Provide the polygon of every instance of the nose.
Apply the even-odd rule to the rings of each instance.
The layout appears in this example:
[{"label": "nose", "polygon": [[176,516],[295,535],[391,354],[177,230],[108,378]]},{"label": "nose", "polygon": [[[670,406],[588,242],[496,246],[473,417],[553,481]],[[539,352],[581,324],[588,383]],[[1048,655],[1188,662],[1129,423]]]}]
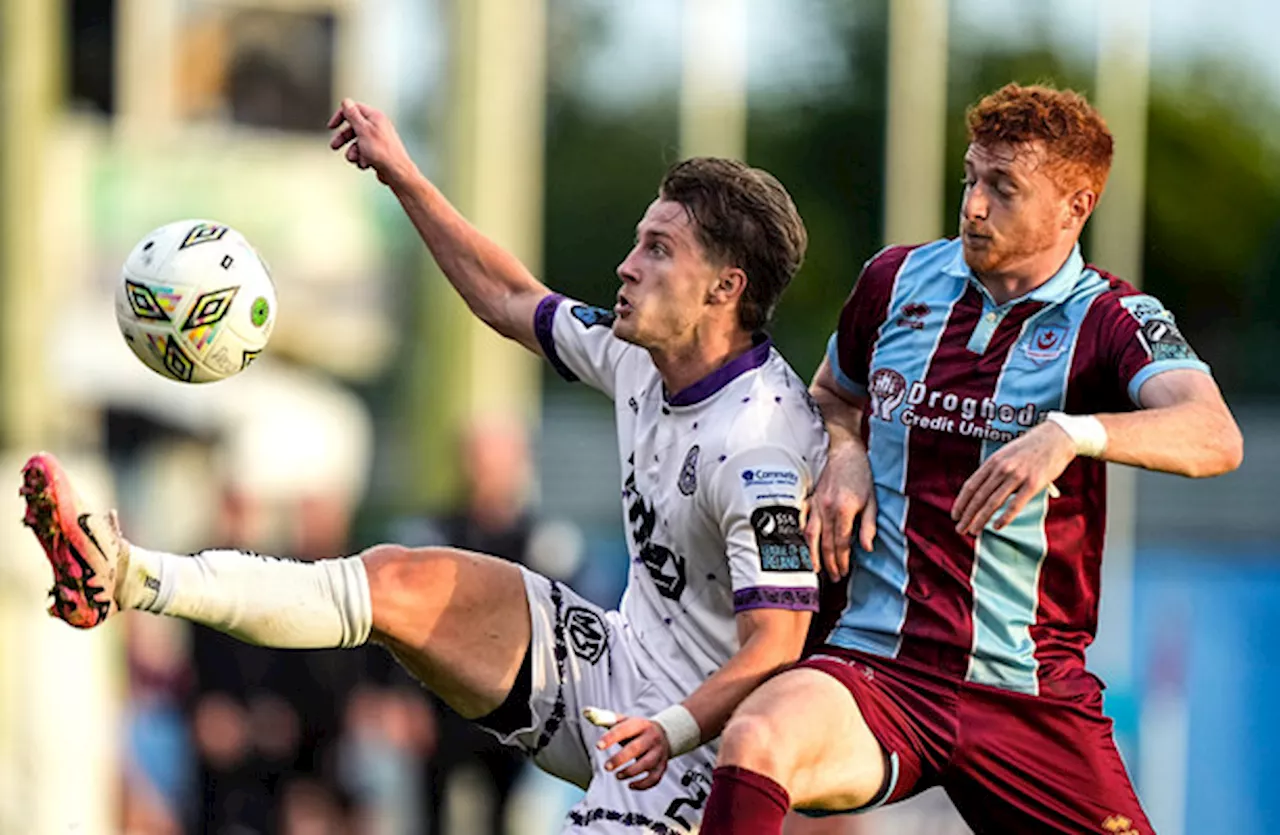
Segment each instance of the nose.
[{"label": "nose", "polygon": [[989,197],[983,182],[977,182],[967,188],[962,204],[962,217],[967,220],[984,220],[988,217],[989,205]]},{"label": "nose", "polygon": [[635,250],[633,249],[621,263],[616,267],[616,273],[620,280],[627,283],[635,283],[638,279],[638,275],[634,265]]}]

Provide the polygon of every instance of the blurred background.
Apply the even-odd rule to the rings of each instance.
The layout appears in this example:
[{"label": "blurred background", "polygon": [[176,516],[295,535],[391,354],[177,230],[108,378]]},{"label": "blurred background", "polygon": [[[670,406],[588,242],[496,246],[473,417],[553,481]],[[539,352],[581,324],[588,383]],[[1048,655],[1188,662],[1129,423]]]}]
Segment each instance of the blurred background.
[{"label": "blurred background", "polygon": [[[1275,691],[1280,685],[1280,527],[1274,474],[1280,455],[1280,69],[1280,6],[1266,0],[164,0],[4,0],[0,5],[0,470],[13,480],[0,493],[0,833],[553,833],[576,793],[493,748],[422,693],[381,651],[289,653],[252,649],[178,622],[134,615],[82,635],[43,614],[48,568],[20,519],[17,468],[37,448],[58,452],[95,502],[115,504],[131,539],[172,551],[224,544],[305,559],[345,554],[381,540],[477,546],[567,580],[601,605],[616,603],[625,569],[611,405],[567,383],[474,323],[435,270],[391,195],[328,150],[325,123],[340,96],[355,96],[391,113],[420,165],[476,224],[525,260],[553,288],[591,302],[609,302],[636,223],[668,164],[692,153],[732,154],[773,171],[791,190],[811,232],[809,259],[780,308],[774,338],[803,377],[813,371],[861,263],[883,246],[951,234],[959,204],[964,106],[1008,81],[1047,81],[1088,92],[1117,134],[1116,169],[1084,241],[1087,258],[1160,296],[1215,373],[1243,426],[1247,453],[1240,471],[1206,483],[1116,470],[1101,632],[1090,663],[1108,682],[1107,707],[1153,823],[1162,834],[1280,831]],[[281,304],[268,355],[241,377],[199,388],[161,380],[132,356],[115,328],[111,298],[125,254],[148,230],[180,217],[210,217],[243,230],[272,267]],[[898,809],[794,828],[796,832],[965,833],[942,798],[931,793]]]}]

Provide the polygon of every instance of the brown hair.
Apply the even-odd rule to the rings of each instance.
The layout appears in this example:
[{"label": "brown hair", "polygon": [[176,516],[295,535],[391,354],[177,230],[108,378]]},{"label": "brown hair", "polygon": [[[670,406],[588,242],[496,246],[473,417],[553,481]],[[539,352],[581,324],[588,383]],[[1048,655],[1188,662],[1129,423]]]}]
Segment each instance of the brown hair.
[{"label": "brown hair", "polygon": [[766,327],[783,292],[801,266],[807,245],[807,232],[792,199],[780,182],[767,172],[735,160],[697,156],[678,163],[668,170],[659,188],[660,198],[681,204],[694,220],[697,238],[711,258],[741,268],[747,275],[747,285],[739,301],[738,321],[745,330],[754,332]]},{"label": "brown hair", "polygon": [[1069,90],[1059,90],[1043,85],[1025,86],[1011,83],[988,95],[967,109],[966,115],[970,143],[988,146],[1004,143],[1015,145],[1041,141],[1049,156],[1049,164],[1067,180],[1062,184],[1070,189],[1084,184],[1100,196],[1107,181],[1113,154],[1113,138],[1101,116],[1082,94]]}]

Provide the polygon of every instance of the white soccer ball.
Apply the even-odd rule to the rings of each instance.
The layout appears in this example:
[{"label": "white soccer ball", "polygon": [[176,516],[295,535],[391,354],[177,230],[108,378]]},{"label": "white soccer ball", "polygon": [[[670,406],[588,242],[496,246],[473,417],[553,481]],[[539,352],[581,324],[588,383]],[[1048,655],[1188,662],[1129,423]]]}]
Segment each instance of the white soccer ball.
[{"label": "white soccer ball", "polygon": [[190,219],[173,222],[152,231],[138,242],[123,265],[116,298],[117,322],[128,345],[147,367],[170,379],[188,383],[210,382],[230,377],[247,367],[265,348],[274,326],[277,306],[275,290],[266,265],[246,239],[232,228],[209,220]]}]

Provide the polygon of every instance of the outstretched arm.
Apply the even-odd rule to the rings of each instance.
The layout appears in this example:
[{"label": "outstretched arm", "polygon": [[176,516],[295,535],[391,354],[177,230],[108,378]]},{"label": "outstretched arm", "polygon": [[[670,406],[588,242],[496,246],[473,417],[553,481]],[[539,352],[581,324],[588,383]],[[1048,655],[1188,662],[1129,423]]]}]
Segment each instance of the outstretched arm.
[{"label": "outstretched arm", "polygon": [[[676,754],[718,737],[733,711],[742,700],[769,677],[797,659],[802,649],[811,617],[810,612],[779,609],[754,609],[737,613],[736,620],[740,644],[738,652],[688,696],[681,705],[697,726],[687,729],[698,737]],[[626,744],[606,762],[606,770],[615,771],[619,780],[641,777],[630,784],[633,789],[647,789],[657,784],[665,772],[674,742],[653,718],[625,717],[608,731],[596,744],[602,750],[619,743]]]},{"label": "outstretched arm", "polygon": [[[1105,431],[1105,446],[1097,457],[1113,462],[1191,477],[1210,477],[1237,469],[1243,457],[1243,441],[1239,430],[1212,377],[1198,370],[1176,369],[1157,374],[1143,384],[1137,395],[1143,408],[1133,413],[1092,415]],[[1047,421],[992,454],[964,484],[951,512],[959,531],[975,536],[1011,496],[1012,500],[994,524],[998,530],[1018,515],[1032,497],[1051,485],[1077,455],[1077,442],[1058,424]]]},{"label": "outstretched arm", "polygon": [[345,159],[362,169],[373,168],[379,179],[392,190],[446,277],[471,309],[481,320],[503,336],[516,340],[533,352],[541,353],[534,329],[534,315],[538,304],[550,291],[527,271],[521,262],[473,227],[414,165],[388,116],[367,105],[345,99],[327,124],[335,133],[330,144],[335,151],[346,148]]}]

